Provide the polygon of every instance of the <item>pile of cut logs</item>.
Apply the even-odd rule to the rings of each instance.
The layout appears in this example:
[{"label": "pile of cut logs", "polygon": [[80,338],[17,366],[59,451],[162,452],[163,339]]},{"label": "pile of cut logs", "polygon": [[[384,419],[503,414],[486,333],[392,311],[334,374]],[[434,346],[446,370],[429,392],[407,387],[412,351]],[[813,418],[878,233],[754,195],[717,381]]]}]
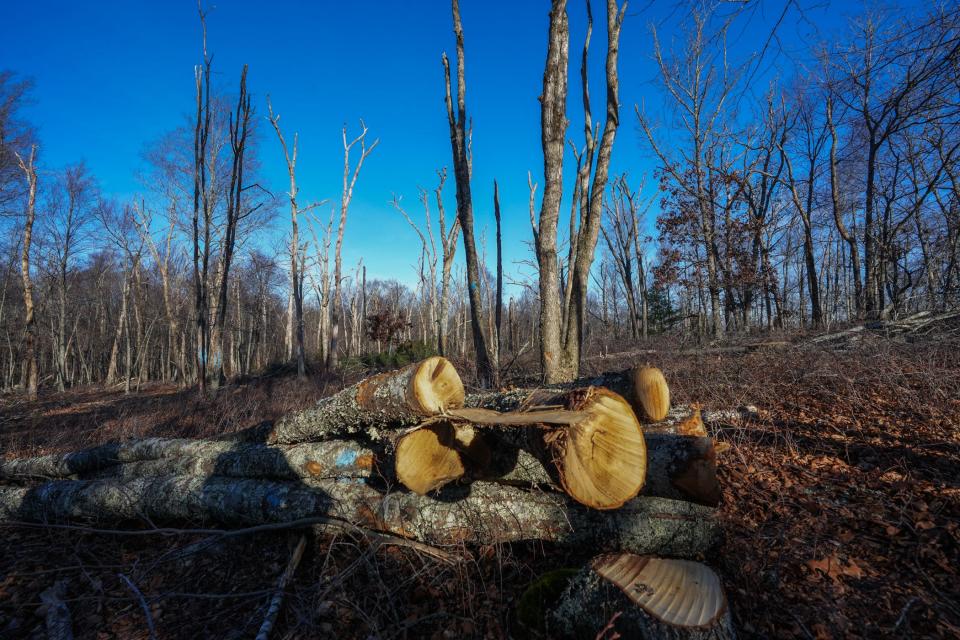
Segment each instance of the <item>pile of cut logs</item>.
[{"label": "pile of cut logs", "polygon": [[741,411],[710,412],[670,406],[668,385],[660,371],[646,366],[561,387],[467,394],[455,369],[445,358],[434,357],[404,368],[368,378],[306,409],[224,440],[151,438],[104,445],[66,454],[0,461],[0,522],[186,522],[224,526],[295,523],[367,530],[373,535],[437,548],[461,543],[494,544],[531,539],[591,547],[603,552],[575,578],[546,617],[551,636],[593,637],[610,622],[622,638],[728,638],[734,635],[717,574],[699,562],[720,544],[720,528],[714,512],[721,494],[717,479],[715,446],[706,426],[739,418]]}]

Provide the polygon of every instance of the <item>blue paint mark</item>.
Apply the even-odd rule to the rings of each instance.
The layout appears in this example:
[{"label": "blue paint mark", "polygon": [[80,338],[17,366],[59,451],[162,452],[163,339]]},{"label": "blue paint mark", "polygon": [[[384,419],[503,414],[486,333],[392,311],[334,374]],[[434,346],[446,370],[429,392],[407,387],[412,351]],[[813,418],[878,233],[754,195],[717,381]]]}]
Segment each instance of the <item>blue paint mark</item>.
[{"label": "blue paint mark", "polygon": [[358,456],[357,451],[348,449],[341,452],[338,456],[335,462],[336,466],[353,466]]}]

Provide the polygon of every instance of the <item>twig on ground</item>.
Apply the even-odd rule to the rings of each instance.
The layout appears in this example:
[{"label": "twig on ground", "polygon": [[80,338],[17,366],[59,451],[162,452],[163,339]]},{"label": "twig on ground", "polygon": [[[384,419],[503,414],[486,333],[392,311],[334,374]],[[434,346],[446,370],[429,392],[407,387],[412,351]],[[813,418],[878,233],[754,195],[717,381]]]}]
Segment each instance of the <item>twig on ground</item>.
[{"label": "twig on ground", "polygon": [[286,589],[291,579],[299,564],[305,549],[307,539],[305,535],[301,535],[297,545],[292,554],[289,562],[279,581],[275,592],[271,600],[264,620],[255,639],[258,640],[268,640],[274,624],[283,602],[283,597]]},{"label": "twig on ground", "polygon": [[136,596],[144,613],[149,633],[151,640],[157,640],[156,630],[149,607],[142,593],[126,574],[118,573],[117,575],[128,587]]}]

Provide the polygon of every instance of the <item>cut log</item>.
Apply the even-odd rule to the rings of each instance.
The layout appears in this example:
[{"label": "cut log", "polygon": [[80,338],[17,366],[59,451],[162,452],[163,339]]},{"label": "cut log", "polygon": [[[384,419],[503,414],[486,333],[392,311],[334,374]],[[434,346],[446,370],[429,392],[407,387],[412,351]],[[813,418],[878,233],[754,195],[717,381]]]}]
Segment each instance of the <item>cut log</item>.
[{"label": "cut log", "polygon": [[599,549],[695,558],[709,552],[719,542],[721,531],[713,509],[691,503],[657,498],[636,498],[617,511],[601,512],[585,508],[561,494],[529,491],[490,483],[474,483],[466,496],[445,496],[442,500],[406,492],[381,493],[361,481],[320,481],[310,487],[294,483],[192,476],[153,476],[129,480],[53,481],[34,487],[0,487],[0,522],[19,521],[43,523],[70,520],[105,522],[146,521],[153,523],[175,521],[227,525],[241,525],[286,522],[320,517],[438,545],[463,543],[494,544],[525,540],[542,540],[571,545],[594,545]]},{"label": "cut log", "polygon": [[417,425],[428,417],[438,415],[451,408],[461,407],[464,397],[463,385],[453,365],[443,357],[432,357],[399,370],[378,375],[364,380],[332,396],[320,400],[314,407],[287,415],[277,421],[267,439],[269,443],[293,444],[344,436],[359,435],[375,440],[379,438],[382,429]]},{"label": "cut log", "polygon": [[[490,435],[487,448],[498,457],[510,456],[509,451],[525,450],[539,458],[566,493],[582,504],[595,509],[616,509],[639,494],[646,476],[646,449],[639,423],[629,404],[620,396],[605,389],[590,387],[566,392],[538,395],[536,404],[527,404],[510,413],[499,413],[494,408],[500,405],[496,400],[489,405],[447,411],[447,418],[469,421],[470,441],[474,430]],[[469,467],[453,452],[443,454],[444,440],[432,434],[423,434],[421,429],[403,437],[397,447],[397,478],[413,480],[407,487],[420,493],[437,488],[442,483],[462,476]],[[485,476],[497,474],[474,463],[477,475]],[[455,426],[445,441],[452,442],[458,430]],[[415,455],[413,462],[406,459],[411,453]],[[435,453],[428,456],[426,447]]]},{"label": "cut log", "polygon": [[572,580],[562,595],[559,604],[548,613],[547,626],[552,637],[593,639],[600,637],[615,637],[631,640],[728,640],[736,637],[724,592],[718,576],[706,565],[688,560],[641,556],[630,553],[619,553],[596,558]]},{"label": "cut log", "polygon": [[291,480],[333,478],[369,478],[375,465],[375,455],[371,449],[350,441],[333,441],[278,447],[209,440],[147,438],[119,443],[113,443],[76,452],[0,462],[0,477],[13,478],[102,477],[114,476],[132,478],[143,475],[189,474]]},{"label": "cut log", "polygon": [[654,367],[637,367],[632,373],[633,383],[634,409],[641,415],[653,422],[663,420],[669,412],[670,404],[670,391],[662,371]]},{"label": "cut log", "polygon": [[491,455],[488,445],[472,425],[444,420],[427,425],[400,438],[395,453],[395,471],[397,479],[411,490],[419,494],[426,494],[466,475],[468,465],[471,469],[488,466]]},{"label": "cut log", "polygon": [[648,455],[647,483],[644,494],[691,501],[708,506],[718,506],[722,495],[717,473],[717,458],[713,438],[664,433],[645,433]]},{"label": "cut log", "polygon": [[[640,495],[690,501],[709,506],[716,506],[722,497],[717,472],[716,450],[712,438],[661,433],[646,433],[645,438],[647,457],[646,479]],[[540,459],[524,450],[511,450],[509,442],[504,443],[496,439],[496,435],[487,434],[489,448],[492,453],[490,464],[476,473],[480,479],[524,486],[553,487],[560,489]]]}]

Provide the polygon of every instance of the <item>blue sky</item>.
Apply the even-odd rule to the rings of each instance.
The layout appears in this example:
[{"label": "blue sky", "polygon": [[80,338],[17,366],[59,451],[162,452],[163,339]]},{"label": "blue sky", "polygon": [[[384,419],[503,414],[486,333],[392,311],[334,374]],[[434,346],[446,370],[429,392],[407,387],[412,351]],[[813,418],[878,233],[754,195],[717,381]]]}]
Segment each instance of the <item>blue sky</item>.
[{"label": "blue sky", "polygon": [[[392,194],[402,194],[411,216],[418,217],[417,185],[434,188],[436,168],[452,165],[443,97],[441,53],[454,54],[449,3],[443,0],[355,3],[224,0],[211,5],[207,23],[217,85],[233,91],[243,63],[250,64],[248,84],[260,117],[265,116],[268,93],[288,136],[298,130],[301,146],[298,173],[302,201],[339,198],[342,167],[341,125],[346,121],[353,129],[361,116],[380,143],[363,168],[351,210],[344,250],[345,266],[364,258],[370,277],[385,277],[413,283],[419,240],[389,204]],[[25,113],[39,128],[44,163],[51,168],[85,159],[106,193],[128,199],[142,189],[135,178],[145,144],[180,124],[193,105],[193,66],[201,58],[196,4],[188,0],[144,2],[34,2],[7,3],[0,23],[1,65],[35,80],[34,102]],[[515,272],[514,262],[530,258],[527,171],[542,185],[538,97],[543,72],[549,2],[530,0],[461,0],[466,42],[468,108],[474,120],[474,205],[478,228],[492,230],[492,182],[499,180],[504,224],[504,248],[508,271]],[[633,107],[642,100],[654,112],[663,102],[652,57],[651,24],[658,24],[663,42],[679,41],[677,25],[687,14],[681,3],[636,1],[630,5],[622,31],[620,63],[622,122],[614,154],[613,171],[629,171],[634,184],[654,167],[637,130]],[[802,53],[806,45],[842,27],[845,17],[861,7],[811,2],[804,5],[804,19],[791,7],[780,31],[784,53]],[[741,59],[761,49],[785,2],[766,2],[732,35],[733,54]],[[570,137],[582,141],[579,84],[579,53],[585,28],[583,3],[570,2],[571,38]],[[604,3],[594,0],[595,21],[591,72],[595,117],[603,117]],[[277,193],[285,192],[286,170],[278,144],[262,119],[262,159],[269,186]],[[285,210],[263,243],[272,247],[288,223]],[[452,170],[446,189],[449,215],[454,215]],[[762,93],[767,79],[760,75],[757,90]]]}]

